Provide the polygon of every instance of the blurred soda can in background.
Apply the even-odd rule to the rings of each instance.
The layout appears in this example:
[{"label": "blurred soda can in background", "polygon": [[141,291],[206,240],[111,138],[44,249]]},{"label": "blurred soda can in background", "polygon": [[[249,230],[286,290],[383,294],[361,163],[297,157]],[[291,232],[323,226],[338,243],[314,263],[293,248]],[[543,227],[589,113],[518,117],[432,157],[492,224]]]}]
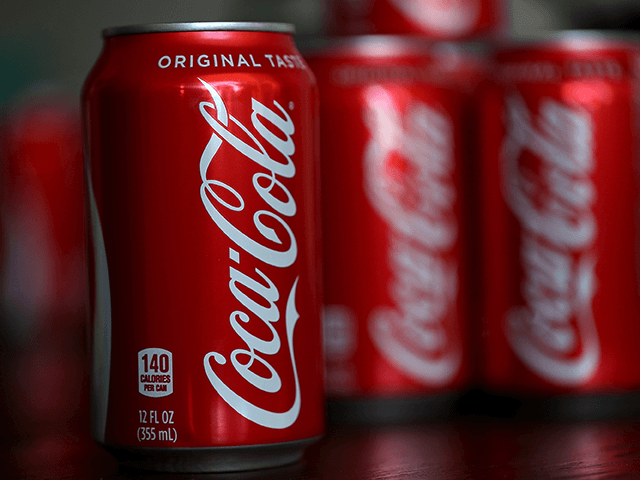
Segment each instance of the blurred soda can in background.
[{"label": "blurred soda can in background", "polygon": [[329,415],[348,421],[392,421],[446,415],[456,395],[469,385],[472,359],[468,350],[467,295],[468,264],[466,254],[466,158],[473,91],[483,74],[480,57],[460,45],[431,43],[418,39],[387,36],[365,36],[325,42],[324,46],[311,47],[305,55],[318,80],[321,98],[321,137],[325,299],[325,340],[327,387],[331,401]]},{"label": "blurred soda can in background", "polygon": [[639,50],[637,43],[595,32],[559,32],[538,40],[504,45],[498,50],[494,84],[484,93],[481,122],[482,154],[482,247],[484,303],[484,381],[488,391],[517,396],[554,396],[560,409],[571,399],[581,402],[572,414],[605,414],[611,410],[602,398],[589,404],[583,397],[601,394],[613,399],[615,394],[634,392],[640,387],[640,300],[638,292],[638,111],[637,71]]},{"label": "blurred soda can in background", "polygon": [[94,437],[126,464],[150,469],[194,472],[255,469],[298,461],[305,447],[323,433],[325,416],[322,347],[319,212],[318,105],[316,81],[294,45],[292,25],[272,23],[190,23],[121,27],[105,31],[104,51],[86,82],[83,95],[90,215],[92,339],[93,344],[92,411]]},{"label": "blurred soda can in background", "polygon": [[329,0],[326,11],[327,33],[339,35],[384,34],[414,34],[436,39],[455,40],[491,36],[505,31],[507,22],[506,0]]},{"label": "blurred soda can in background", "polygon": [[84,210],[80,111],[77,99],[56,82],[29,89],[7,106],[1,115],[0,130],[0,380],[3,393],[0,417],[3,447],[10,449],[12,462],[34,454],[30,462],[53,461],[60,456],[70,455],[76,447],[85,447],[88,439],[88,401],[85,324],[87,283],[84,260]]}]

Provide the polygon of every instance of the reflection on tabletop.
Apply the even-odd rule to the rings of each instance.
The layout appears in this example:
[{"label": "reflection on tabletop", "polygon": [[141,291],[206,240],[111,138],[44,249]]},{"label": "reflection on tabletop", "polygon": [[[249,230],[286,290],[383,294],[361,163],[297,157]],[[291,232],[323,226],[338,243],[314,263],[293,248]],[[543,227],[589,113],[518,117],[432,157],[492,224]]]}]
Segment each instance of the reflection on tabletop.
[{"label": "reflection on tabletop", "polygon": [[330,426],[324,438],[308,450],[302,462],[283,468],[228,474],[199,475],[148,473],[119,468],[114,460],[90,442],[79,444],[53,435],[3,454],[2,459],[8,478],[42,478],[173,479],[210,478],[235,480],[260,478],[323,479],[340,479],[431,478],[436,479],[475,478],[548,478],[626,475],[640,470],[640,423],[620,422],[604,422],[562,423],[487,421],[483,419],[464,419],[447,423],[389,426]]}]

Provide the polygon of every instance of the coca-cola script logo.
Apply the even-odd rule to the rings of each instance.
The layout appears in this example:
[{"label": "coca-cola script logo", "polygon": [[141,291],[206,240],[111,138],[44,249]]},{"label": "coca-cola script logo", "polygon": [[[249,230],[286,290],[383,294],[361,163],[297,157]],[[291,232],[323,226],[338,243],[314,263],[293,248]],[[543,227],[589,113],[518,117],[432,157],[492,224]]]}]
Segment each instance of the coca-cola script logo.
[{"label": "coca-cola script logo", "polygon": [[460,36],[471,32],[478,22],[481,11],[481,0],[389,0],[403,14],[406,19],[426,30],[442,36]]},{"label": "coca-cola script logo", "polygon": [[[502,148],[503,191],[507,204],[520,223],[522,230],[521,259],[524,275],[521,291],[526,305],[512,308],[507,315],[506,334],[512,349],[529,368],[544,379],[561,386],[575,386],[587,382],[597,370],[600,357],[600,346],[591,306],[596,286],[594,271],[596,261],[592,248],[596,234],[596,221],[591,208],[597,194],[590,176],[593,167],[593,136],[591,120],[585,111],[574,109],[550,99],[540,101],[539,114],[535,121],[521,97],[515,95],[507,98],[507,136]],[[522,156],[526,149],[533,155]]]},{"label": "coca-cola script logo", "polygon": [[[201,200],[212,220],[237,247],[269,266],[284,269],[296,263],[298,250],[295,236],[285,219],[296,214],[296,202],[282,179],[292,179],[297,171],[291,156],[296,152],[292,136],[295,130],[294,123],[283,107],[273,100],[273,109],[252,98],[251,122],[255,131],[282,156],[277,159],[271,158],[258,138],[236,118],[229,114],[222,98],[214,87],[200,79],[211,96],[212,102],[202,101],[199,105],[200,113],[214,131],[200,158]],[[276,303],[280,297],[280,290],[262,270],[255,268],[256,278],[242,272],[233,266],[229,267],[229,289],[240,305],[229,317],[230,326],[244,345],[230,353],[231,368],[244,380],[263,392],[275,394],[281,390],[282,382],[280,375],[265,357],[276,355],[280,352],[281,340],[274,326],[280,319],[281,313]],[[273,412],[260,407],[240,395],[222,381],[216,371],[220,368],[229,368],[226,357],[218,352],[208,352],[204,358],[204,368],[209,381],[221,397],[242,416],[262,426],[274,429],[284,429],[292,425],[298,417],[301,405],[301,395],[293,343],[294,330],[299,317],[295,303],[296,287],[298,283],[297,277],[289,287],[284,315],[288,349],[295,382],[295,398],[291,407],[285,412]],[[254,225],[263,238],[254,239],[232,224],[224,215],[224,210],[239,212],[245,209],[244,199],[232,186],[208,176],[210,166],[224,141],[261,169],[252,176],[253,188],[270,208],[251,213]],[[264,323],[273,335],[269,340],[259,338],[246,329],[247,324],[256,319]],[[252,143],[247,143],[229,130],[230,122],[236,125]],[[240,265],[240,252],[230,247],[228,256],[232,264]],[[254,364],[258,364],[269,372],[269,377],[262,376],[251,369]],[[282,227],[278,232],[263,222],[264,217],[270,218]],[[227,192],[226,198],[235,198],[236,204],[230,203],[217,194],[217,188]],[[268,245],[282,246],[281,250]],[[289,238],[280,238],[283,233]]]},{"label": "coca-cola script logo", "polygon": [[461,364],[462,350],[455,325],[458,284],[457,264],[450,253],[457,240],[458,229],[454,209],[457,194],[451,176],[454,165],[452,127],[447,116],[419,101],[414,101],[408,108],[403,118],[391,95],[383,87],[368,88],[366,95],[365,121],[370,132],[370,141],[365,152],[365,190],[371,203],[390,229],[389,263],[394,277],[389,289],[395,307],[379,307],[373,311],[369,320],[369,330],[372,340],[388,361],[415,380],[431,385],[445,385],[455,377]]}]

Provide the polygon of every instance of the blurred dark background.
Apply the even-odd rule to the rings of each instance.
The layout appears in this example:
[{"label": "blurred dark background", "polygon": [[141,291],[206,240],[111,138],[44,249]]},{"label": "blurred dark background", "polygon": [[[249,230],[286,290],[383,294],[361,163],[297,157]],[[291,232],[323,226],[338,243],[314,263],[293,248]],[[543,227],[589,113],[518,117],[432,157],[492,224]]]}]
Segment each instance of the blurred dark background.
[{"label": "blurred dark background", "polygon": [[[71,475],[80,462],[96,463],[85,449],[93,448],[88,439],[88,401],[84,298],[86,285],[80,258],[82,251],[81,152],[79,110],[79,94],[82,83],[100,53],[102,28],[141,23],[207,21],[272,21],[293,23],[300,35],[324,33],[327,15],[325,0],[70,0],[0,0],[0,165],[4,173],[0,188],[0,386],[0,477],[11,472],[21,478],[25,468],[51,469],[51,458],[56,458],[55,474]],[[504,0],[508,34],[519,36],[542,30],[578,28],[637,30],[640,23],[640,0]]]},{"label": "blurred dark background", "polygon": [[[0,4],[0,106],[26,85],[47,78],[61,79],[73,88],[78,89],[99,53],[102,43],[100,32],[104,27],[141,23],[192,21],[278,21],[294,23],[301,34],[322,33],[325,22],[326,0],[189,0],[185,1],[165,0],[114,0],[108,1],[86,0],[3,0]],[[505,0],[510,33],[521,34],[543,29],[586,28],[636,28],[640,12],[640,3],[636,0]]]}]

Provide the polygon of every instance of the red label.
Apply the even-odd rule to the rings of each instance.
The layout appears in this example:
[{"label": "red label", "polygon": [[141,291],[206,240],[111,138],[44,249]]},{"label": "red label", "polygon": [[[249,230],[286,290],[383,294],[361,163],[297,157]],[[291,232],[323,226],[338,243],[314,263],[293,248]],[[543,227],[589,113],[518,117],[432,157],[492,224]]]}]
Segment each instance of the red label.
[{"label": "red label", "polygon": [[[316,100],[312,77],[287,35],[260,32],[210,33],[190,32],[108,38],[103,63],[87,82],[85,110],[91,159],[90,169],[94,282],[94,424],[98,440],[108,444],[148,447],[204,447],[274,443],[311,438],[322,433],[324,408],[320,324],[320,298],[316,220]],[[110,73],[116,62],[121,76]],[[225,50],[224,66],[218,52]]]},{"label": "red label", "polygon": [[636,245],[637,240],[636,105],[632,49],[596,46],[586,38],[572,51],[570,41],[501,54],[499,68],[511,76],[485,93],[483,115],[482,200],[483,208],[483,280],[485,333],[483,337],[485,381],[489,387],[503,391],[538,393],[568,391],[612,392],[635,388],[640,384],[636,339],[640,332],[636,321],[640,308],[637,286]]},{"label": "red label", "polygon": [[502,0],[330,0],[328,14],[329,27],[332,32],[338,34],[416,34],[437,39],[459,39],[494,33],[499,30],[503,30],[506,17]]},{"label": "red label", "polygon": [[325,286],[325,328],[328,390],[334,397],[363,398],[386,395],[420,395],[459,390],[466,387],[470,377],[469,326],[467,322],[467,272],[464,174],[465,111],[475,82],[469,57],[456,49],[427,48],[425,44],[381,39],[369,45],[336,44],[335,51],[309,59],[318,79],[322,98],[322,154],[323,202],[323,218]]}]

